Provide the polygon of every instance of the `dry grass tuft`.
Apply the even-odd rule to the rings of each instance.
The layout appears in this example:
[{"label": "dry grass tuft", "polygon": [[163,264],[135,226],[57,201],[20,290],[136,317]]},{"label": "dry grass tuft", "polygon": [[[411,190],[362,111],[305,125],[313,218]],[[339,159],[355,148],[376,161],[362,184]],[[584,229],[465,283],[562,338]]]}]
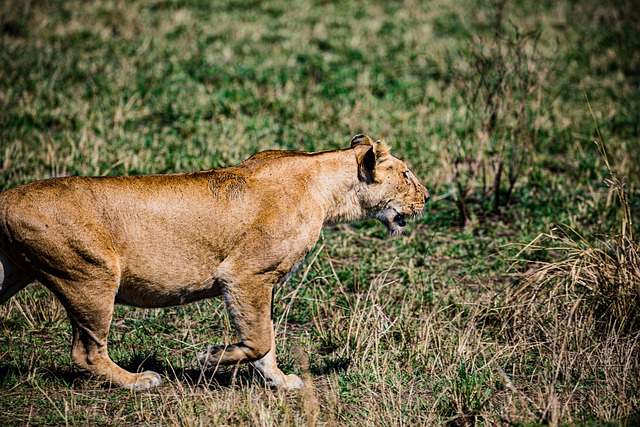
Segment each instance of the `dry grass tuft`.
[{"label": "dry grass tuft", "polygon": [[[634,239],[630,206],[625,186],[610,167],[603,144],[596,142],[610,174],[606,182],[609,187],[609,204],[615,198],[619,203],[620,229],[608,235],[597,234],[585,235],[566,225],[556,227],[538,236],[520,252],[532,266],[505,294],[499,313],[501,333],[518,356],[512,362],[512,375],[503,373],[506,386],[517,396],[526,397],[524,405],[535,410],[542,421],[555,425],[564,421],[575,422],[571,415],[577,407],[588,408],[591,413],[583,416],[624,423],[625,417],[637,412],[640,402],[636,391],[639,386],[638,375],[640,371],[640,244]],[[534,391],[526,385],[535,383],[548,385],[547,389]]]},{"label": "dry grass tuft", "polygon": [[515,291],[509,296],[516,308],[512,315],[517,317],[534,312],[538,318],[545,318],[558,313],[565,313],[570,324],[575,323],[578,319],[592,323],[599,328],[604,327],[607,332],[612,328],[621,331],[637,330],[640,319],[640,244],[625,235],[585,237],[568,226],[558,226],[549,233],[542,234],[526,247],[528,251],[539,252],[546,251],[561,258],[555,261],[536,262],[534,267],[523,277]]}]

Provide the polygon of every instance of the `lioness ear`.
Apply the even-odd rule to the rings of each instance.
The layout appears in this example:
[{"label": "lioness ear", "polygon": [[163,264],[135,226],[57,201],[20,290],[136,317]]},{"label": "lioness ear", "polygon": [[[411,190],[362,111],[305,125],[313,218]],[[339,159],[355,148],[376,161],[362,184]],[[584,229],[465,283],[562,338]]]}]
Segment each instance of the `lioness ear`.
[{"label": "lioness ear", "polygon": [[381,159],[386,156],[390,155],[390,148],[387,144],[386,142],[379,140],[374,143],[374,145],[375,155],[376,159]]},{"label": "lioness ear", "polygon": [[357,147],[358,176],[360,180],[367,183],[370,183],[374,181],[375,169],[378,163],[383,162],[386,157],[390,155],[390,150],[388,145],[383,141],[378,140],[375,143],[368,135],[360,134],[353,137],[351,141],[351,148]]},{"label": "lioness ear", "polygon": [[354,136],[351,141],[350,146],[352,148],[357,145],[363,144],[366,145],[373,146],[373,141],[368,135],[364,134],[359,134],[355,136]]},{"label": "lioness ear", "polygon": [[374,171],[376,164],[376,154],[373,146],[368,144],[356,144],[353,146],[358,146],[356,152],[356,156],[358,167],[358,176],[359,180],[368,183],[374,182]]}]

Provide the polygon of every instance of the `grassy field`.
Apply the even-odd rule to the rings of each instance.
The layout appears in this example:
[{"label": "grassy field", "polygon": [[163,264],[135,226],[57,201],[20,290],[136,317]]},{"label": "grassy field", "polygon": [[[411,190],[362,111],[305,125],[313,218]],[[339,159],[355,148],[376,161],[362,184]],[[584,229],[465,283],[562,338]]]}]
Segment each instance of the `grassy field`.
[{"label": "grassy field", "polygon": [[302,375],[309,387],[292,393],[266,388],[251,367],[242,365],[202,374],[194,356],[209,344],[235,341],[223,304],[216,300],[156,311],[117,307],[109,339],[111,359],[131,370],[153,369],[165,377],[164,385],[145,393],[115,390],[73,374],[69,353],[71,327],[61,306],[46,289],[33,285],[0,307],[0,425],[541,425],[637,425],[640,420],[640,252],[633,225],[640,222],[640,9],[629,0],[544,1],[229,1],[183,0],[99,1],[5,1],[0,4],[0,191],[37,179],[68,175],[129,175],[200,170],[232,165],[264,148],[314,150],[344,148],[353,135],[364,132],[388,141],[397,156],[406,160],[433,195],[425,216],[410,223],[404,236],[389,239],[380,223],[368,222],[327,228],[300,273],[276,290],[275,313],[280,364],[286,372]]}]

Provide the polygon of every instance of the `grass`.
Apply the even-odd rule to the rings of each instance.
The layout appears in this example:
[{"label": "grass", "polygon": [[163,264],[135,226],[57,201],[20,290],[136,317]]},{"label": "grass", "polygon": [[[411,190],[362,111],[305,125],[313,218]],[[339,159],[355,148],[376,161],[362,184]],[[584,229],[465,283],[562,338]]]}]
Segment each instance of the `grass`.
[{"label": "grass", "polygon": [[[319,150],[345,147],[352,135],[363,132],[388,141],[398,156],[407,160],[434,197],[425,216],[410,223],[404,236],[389,240],[380,224],[369,222],[327,228],[302,271],[275,292],[279,359],[284,370],[302,375],[311,386],[295,394],[265,388],[251,367],[226,368],[202,375],[194,356],[208,344],[235,341],[223,304],[216,300],[156,311],[117,307],[109,339],[112,359],[130,370],[155,369],[166,379],[161,388],[139,393],[112,389],[73,374],[69,358],[70,326],[60,305],[46,289],[32,285],[0,308],[0,424],[5,425],[574,425],[636,425],[639,419],[638,242],[632,224],[640,224],[640,116],[640,15],[632,1],[502,2],[243,1],[159,0],[86,2],[30,1],[0,3],[0,189],[59,175],[126,175],[188,171],[232,165],[265,148]],[[470,216],[461,226],[460,190]],[[503,179],[495,186],[499,162],[504,165]]]}]

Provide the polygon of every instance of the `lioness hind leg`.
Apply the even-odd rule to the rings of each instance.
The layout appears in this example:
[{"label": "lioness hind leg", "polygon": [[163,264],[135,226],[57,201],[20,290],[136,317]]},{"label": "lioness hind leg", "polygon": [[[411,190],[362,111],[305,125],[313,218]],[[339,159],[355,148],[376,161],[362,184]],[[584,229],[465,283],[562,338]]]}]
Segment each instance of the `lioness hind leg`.
[{"label": "lioness hind leg", "polygon": [[275,355],[275,345],[273,327],[271,319],[271,286],[265,284],[264,286],[255,286],[244,288],[237,286],[224,290],[225,301],[232,321],[241,341],[235,344],[227,346],[211,346],[204,352],[199,355],[198,359],[204,368],[214,368],[219,365],[223,365],[250,362],[260,371],[269,384],[289,389],[302,387],[302,381],[295,375],[285,375],[277,366]]},{"label": "lioness hind leg", "polygon": [[104,380],[121,387],[136,390],[142,390],[157,386],[161,383],[161,379],[160,375],[152,371],[147,371],[140,373],[133,373],[129,372],[115,364],[108,356],[106,338],[101,338],[102,334],[96,335],[93,331],[85,329],[79,322],[72,321],[73,333],[74,334],[71,354],[74,365],[81,371],[99,380]]},{"label": "lioness hind leg", "polygon": [[[140,373],[132,373],[120,367],[111,360],[107,351],[107,339],[113,312],[116,287],[110,286],[104,281],[78,284],[72,283],[63,283],[52,279],[48,284],[61,301],[69,316],[73,330],[73,340],[71,352],[72,361],[77,369],[96,379],[109,382],[120,387],[137,390],[147,389],[159,385],[161,381],[160,375],[151,371],[147,371]],[[91,292],[85,291],[91,288]],[[65,292],[60,291],[65,288]]]}]

